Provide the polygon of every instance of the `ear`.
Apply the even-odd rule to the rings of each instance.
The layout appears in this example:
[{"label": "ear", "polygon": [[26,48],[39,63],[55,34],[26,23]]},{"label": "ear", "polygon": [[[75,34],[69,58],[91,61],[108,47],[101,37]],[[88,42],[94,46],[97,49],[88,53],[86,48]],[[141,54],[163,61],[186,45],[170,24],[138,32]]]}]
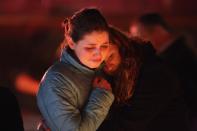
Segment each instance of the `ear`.
[{"label": "ear", "polygon": [[71,37],[67,35],[65,35],[65,37],[69,47],[72,49],[74,49],[74,45],[75,45]]}]

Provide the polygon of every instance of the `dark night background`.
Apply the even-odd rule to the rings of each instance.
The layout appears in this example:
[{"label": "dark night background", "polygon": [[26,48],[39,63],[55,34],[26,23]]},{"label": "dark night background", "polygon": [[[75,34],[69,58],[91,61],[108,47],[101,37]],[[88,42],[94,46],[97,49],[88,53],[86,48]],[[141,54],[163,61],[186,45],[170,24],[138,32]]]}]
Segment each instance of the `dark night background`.
[{"label": "dark night background", "polygon": [[[112,24],[129,33],[129,26],[134,19],[142,14],[149,12],[159,12],[171,25],[174,28],[178,31],[184,33],[192,44],[194,50],[196,51],[197,45],[197,10],[196,6],[197,4],[196,0],[77,0],[79,1],[71,0],[1,0],[0,3],[0,83],[2,86],[6,86],[12,89],[15,93],[19,101],[22,112],[25,130],[30,131],[35,130],[40,117],[40,115],[36,105],[35,93],[37,88],[31,89],[24,91],[16,87],[21,85],[20,82],[25,85],[25,81],[32,79],[34,84],[40,81],[41,78],[46,69],[57,59],[59,45],[63,39],[63,30],[61,27],[61,23],[65,17],[70,16],[76,11],[84,7],[98,7],[104,15],[110,24]],[[27,85],[26,88],[30,88]]]}]

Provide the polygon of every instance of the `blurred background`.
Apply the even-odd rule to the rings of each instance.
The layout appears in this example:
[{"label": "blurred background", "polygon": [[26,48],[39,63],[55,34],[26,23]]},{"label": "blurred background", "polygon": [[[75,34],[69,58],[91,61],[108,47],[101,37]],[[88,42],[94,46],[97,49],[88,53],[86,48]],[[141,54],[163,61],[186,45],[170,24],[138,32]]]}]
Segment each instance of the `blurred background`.
[{"label": "blurred background", "polygon": [[109,23],[114,25],[126,32],[129,32],[132,21],[136,18],[145,13],[152,12],[158,12],[177,30],[184,33],[191,42],[194,43],[194,49],[197,49],[197,1],[195,0],[76,0],[78,1],[70,0],[0,0],[0,85],[11,88],[16,95],[19,102],[22,113],[25,131],[34,131],[41,117],[37,108],[36,101],[36,94],[39,82],[47,68],[55,61],[57,60],[59,53],[59,46],[63,39],[63,29],[61,26],[62,21],[67,17],[71,16],[76,11],[85,7],[97,7],[101,11],[108,21]]}]

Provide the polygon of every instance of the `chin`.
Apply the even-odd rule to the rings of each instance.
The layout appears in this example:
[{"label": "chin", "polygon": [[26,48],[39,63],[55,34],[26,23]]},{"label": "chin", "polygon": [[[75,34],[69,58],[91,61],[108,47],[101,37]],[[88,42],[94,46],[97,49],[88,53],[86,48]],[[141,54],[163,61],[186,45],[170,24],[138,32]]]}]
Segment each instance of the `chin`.
[{"label": "chin", "polygon": [[99,67],[101,64],[101,62],[97,63],[95,63],[91,64],[89,68],[99,68]]},{"label": "chin", "polygon": [[99,67],[100,65],[101,64],[97,65],[93,65],[89,66],[89,68],[94,69]]}]

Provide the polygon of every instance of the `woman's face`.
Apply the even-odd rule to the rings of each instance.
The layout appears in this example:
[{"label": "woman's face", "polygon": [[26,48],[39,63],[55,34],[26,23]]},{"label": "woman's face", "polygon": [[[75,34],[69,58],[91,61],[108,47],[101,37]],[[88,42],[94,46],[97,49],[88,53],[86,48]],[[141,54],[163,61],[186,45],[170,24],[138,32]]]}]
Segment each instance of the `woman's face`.
[{"label": "woman's face", "polygon": [[83,38],[76,43],[74,43],[73,47],[70,48],[73,49],[78,58],[79,58],[80,62],[88,67],[93,69],[94,68],[98,68],[100,65],[106,58],[109,48],[109,40],[108,33],[104,31],[94,31],[92,32],[87,34],[83,36]]},{"label": "woman's face", "polygon": [[109,49],[109,51],[106,59],[105,62],[106,63],[104,67],[104,71],[108,74],[114,74],[117,70],[120,64],[121,60],[121,58],[118,47],[114,44],[110,44]]}]

